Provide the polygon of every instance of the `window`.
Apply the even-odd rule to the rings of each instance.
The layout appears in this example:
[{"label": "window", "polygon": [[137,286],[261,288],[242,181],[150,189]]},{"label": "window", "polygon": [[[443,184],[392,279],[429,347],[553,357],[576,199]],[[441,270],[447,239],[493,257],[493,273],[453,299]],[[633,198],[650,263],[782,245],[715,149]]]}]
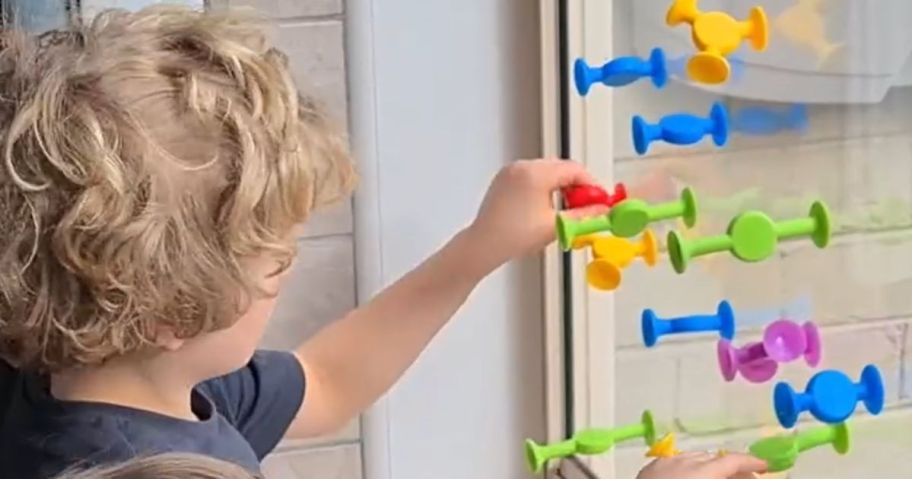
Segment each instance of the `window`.
[{"label": "window", "polygon": [[[856,381],[867,363],[879,368],[886,386],[886,412],[872,417],[860,405],[849,421],[855,449],[844,457],[825,447],[803,454],[795,467],[779,478],[859,478],[874,470],[889,470],[897,478],[912,471],[907,432],[912,426],[912,378],[909,374],[912,316],[912,116],[912,37],[902,23],[912,19],[912,3],[901,1],[869,3],[835,0],[822,2],[735,0],[698,2],[703,10],[721,8],[741,20],[752,6],[762,5],[769,20],[770,45],[763,53],[744,46],[730,57],[731,79],[713,88],[688,80],[684,68],[694,49],[687,26],[667,27],[664,20],[671,0],[543,1],[547,124],[551,152],[586,162],[606,185],[624,181],[632,195],[653,202],[673,201],[685,186],[693,187],[699,199],[699,221],[691,230],[672,220],[653,226],[663,245],[668,230],[683,231],[686,239],[721,234],[736,215],[747,210],[763,211],[776,220],[806,217],[810,203],[818,198],[827,204],[835,223],[830,244],[823,250],[804,238],[780,243],[771,258],[755,263],[740,262],[726,252],[694,259],[684,274],[676,274],[666,258],[651,269],[637,260],[623,272],[623,284],[613,293],[599,292],[585,285],[586,252],[549,256],[552,305],[548,332],[552,405],[552,441],[587,427],[610,427],[637,422],[642,410],[651,409],[660,425],[675,431],[680,449],[743,449],[760,438],[784,433],[773,412],[772,389],[781,380],[802,391],[811,377],[823,369],[840,370]],[[717,335],[695,335],[670,338],[649,349],[642,344],[640,314],[647,307],[666,317],[713,313],[720,300],[729,300],[736,311],[736,346],[758,340],[768,324],[780,318],[815,322],[822,336],[823,362],[816,368],[799,361],[782,365],[772,380],[754,384],[739,377],[728,383],[720,374],[716,353]],[[729,111],[730,138],[721,148],[708,141],[684,147],[655,142],[643,156],[634,152],[630,120],[637,114],[652,123],[673,112],[705,116],[715,101]],[[579,56],[596,65],[622,55],[648,56],[653,46],[665,49],[672,80],[661,91],[645,80],[618,89],[595,85],[585,98],[575,93],[569,66]],[[643,443],[619,445],[611,454],[579,459],[597,478],[632,478],[645,462]],[[821,425],[804,414],[798,431]]]}]

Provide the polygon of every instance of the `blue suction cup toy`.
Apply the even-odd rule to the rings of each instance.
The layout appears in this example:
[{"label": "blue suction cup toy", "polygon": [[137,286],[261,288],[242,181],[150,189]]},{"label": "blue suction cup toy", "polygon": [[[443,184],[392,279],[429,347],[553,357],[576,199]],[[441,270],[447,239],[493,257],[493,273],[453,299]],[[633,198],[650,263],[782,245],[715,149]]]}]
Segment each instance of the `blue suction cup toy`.
[{"label": "blue suction cup toy", "polygon": [[727,111],[721,103],[715,102],[711,107],[708,117],[704,118],[689,114],[683,113],[674,114],[663,117],[658,124],[651,124],[637,114],[632,120],[632,136],[636,152],[641,155],[645,154],[653,141],[661,140],[676,145],[690,145],[700,142],[705,136],[710,135],[716,146],[722,146],[727,143],[729,130],[729,121]]},{"label": "blue suction cup toy", "polygon": [[704,332],[717,332],[722,339],[731,340],[735,337],[735,318],[733,309],[728,301],[722,301],[718,304],[716,313],[711,315],[695,315],[666,319],[659,318],[652,309],[644,310],[641,317],[641,327],[644,344],[648,347],[653,347],[661,337],[668,335]]},{"label": "blue suction cup toy", "polygon": [[868,365],[863,369],[860,381],[856,384],[846,375],[840,371],[828,370],[819,372],[810,380],[804,393],[798,393],[787,383],[778,383],[774,390],[774,406],[777,417],[781,425],[786,428],[794,427],[801,413],[808,411],[819,421],[829,424],[838,424],[846,421],[854,412],[858,402],[862,402],[869,413],[876,415],[882,412],[885,400],[885,390],[881,374],[874,365]]},{"label": "blue suction cup toy", "polygon": [[625,86],[645,77],[649,77],[656,88],[663,88],[667,81],[667,74],[665,54],[661,48],[654,48],[648,59],[632,56],[619,57],[606,63],[599,67],[589,66],[583,58],[577,59],[574,65],[574,82],[579,95],[583,96],[587,95],[592,85],[596,83],[601,83],[607,86],[614,87]]}]

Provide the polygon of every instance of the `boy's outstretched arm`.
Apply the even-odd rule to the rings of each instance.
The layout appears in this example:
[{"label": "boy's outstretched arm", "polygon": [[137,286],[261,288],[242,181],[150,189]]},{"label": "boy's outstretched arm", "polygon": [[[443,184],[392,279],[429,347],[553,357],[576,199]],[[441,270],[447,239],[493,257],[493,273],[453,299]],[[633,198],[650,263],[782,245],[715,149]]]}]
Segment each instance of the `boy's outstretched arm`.
[{"label": "boy's outstretched arm", "polygon": [[530,160],[516,162],[505,168],[496,176],[473,223],[457,234],[439,251],[364,305],[326,327],[298,348],[296,353],[305,371],[307,385],[304,403],[288,433],[288,437],[308,437],[329,433],[341,427],[383,395],[415,360],[429,342],[461,306],[478,283],[486,276],[508,260],[537,252],[554,240],[554,209],[551,195],[561,187],[594,181],[578,163],[559,160]]}]

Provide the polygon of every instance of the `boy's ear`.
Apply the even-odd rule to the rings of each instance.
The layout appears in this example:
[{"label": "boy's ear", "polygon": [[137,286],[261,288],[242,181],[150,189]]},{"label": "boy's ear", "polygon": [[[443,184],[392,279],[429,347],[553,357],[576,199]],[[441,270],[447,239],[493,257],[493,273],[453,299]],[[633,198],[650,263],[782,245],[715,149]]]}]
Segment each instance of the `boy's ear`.
[{"label": "boy's ear", "polygon": [[155,340],[155,344],[159,347],[167,351],[175,351],[181,348],[184,344],[185,340],[177,337],[171,328],[162,326],[156,329]]}]

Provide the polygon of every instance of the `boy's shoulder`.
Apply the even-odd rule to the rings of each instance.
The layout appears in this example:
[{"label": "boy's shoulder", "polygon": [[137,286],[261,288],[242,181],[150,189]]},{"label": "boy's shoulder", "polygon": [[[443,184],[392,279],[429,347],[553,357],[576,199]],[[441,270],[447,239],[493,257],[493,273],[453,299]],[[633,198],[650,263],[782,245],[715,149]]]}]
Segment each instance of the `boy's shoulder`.
[{"label": "boy's shoulder", "polygon": [[[113,404],[59,401],[49,395],[47,378],[15,370],[0,360],[0,460],[5,475],[25,479],[51,476],[75,464],[99,464],[123,461],[137,456],[166,452],[198,453],[232,462],[256,472],[260,460],[274,448],[293,419],[303,397],[303,377],[296,359],[291,354],[258,352],[246,368],[199,385],[192,395],[192,407],[199,421],[189,421]],[[295,371],[300,379],[295,380]]]}]

